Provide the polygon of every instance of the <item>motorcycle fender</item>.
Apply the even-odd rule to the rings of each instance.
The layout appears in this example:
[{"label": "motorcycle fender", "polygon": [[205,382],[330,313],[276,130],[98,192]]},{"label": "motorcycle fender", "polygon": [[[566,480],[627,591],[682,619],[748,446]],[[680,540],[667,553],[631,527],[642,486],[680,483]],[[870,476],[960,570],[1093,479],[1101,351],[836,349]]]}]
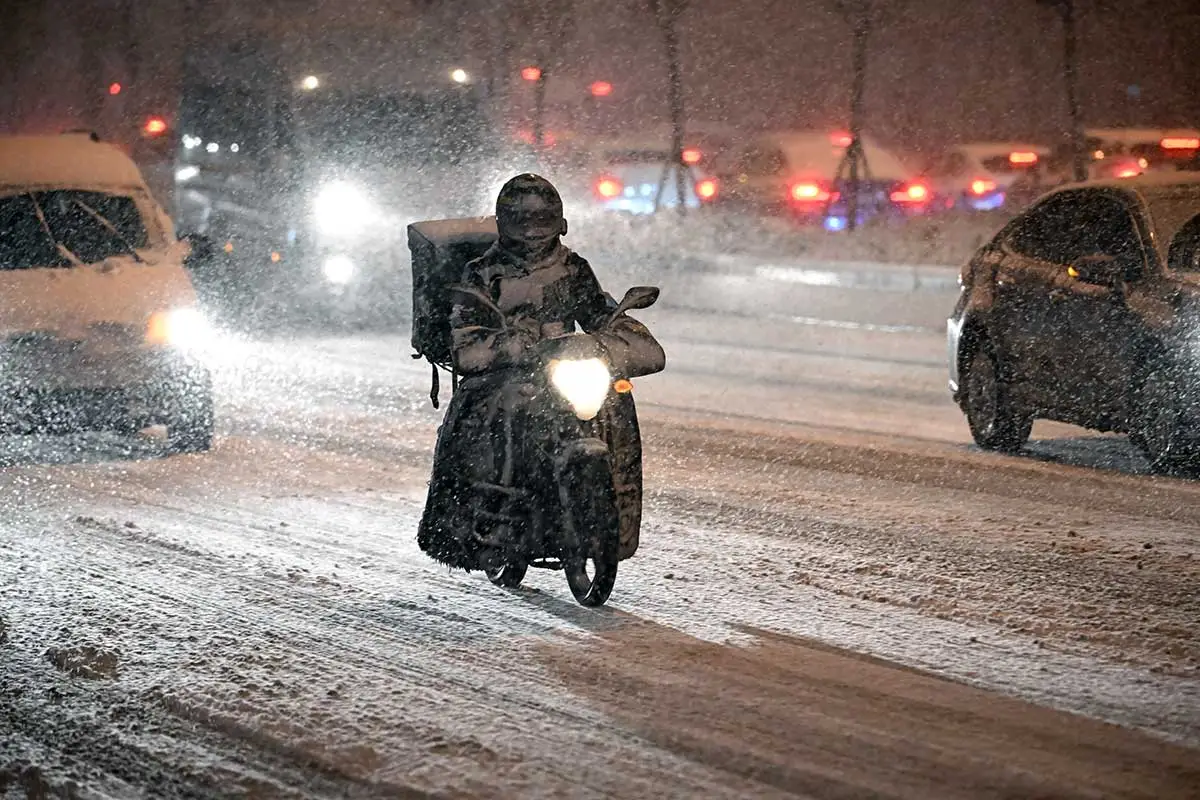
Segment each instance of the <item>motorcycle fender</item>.
[{"label": "motorcycle fender", "polygon": [[556,454],[554,461],[556,475],[562,476],[574,465],[583,460],[598,459],[603,460],[607,463],[609,456],[609,450],[607,444],[598,438],[584,438],[570,442]]},{"label": "motorcycle fender", "polygon": [[[556,455],[554,461],[555,475],[564,515],[564,534],[574,539],[570,547],[583,545],[586,538],[602,532],[607,525],[596,526],[597,518],[591,515],[598,513],[600,520],[611,517],[613,527],[612,534],[619,536],[616,498],[612,482],[612,469],[608,445],[600,439],[589,437],[568,442]],[[581,520],[580,513],[586,521],[583,528],[577,530],[573,520]],[[584,485],[572,486],[578,481],[582,481]],[[607,481],[607,486],[599,485],[603,481]],[[601,506],[593,505],[599,499]]]}]

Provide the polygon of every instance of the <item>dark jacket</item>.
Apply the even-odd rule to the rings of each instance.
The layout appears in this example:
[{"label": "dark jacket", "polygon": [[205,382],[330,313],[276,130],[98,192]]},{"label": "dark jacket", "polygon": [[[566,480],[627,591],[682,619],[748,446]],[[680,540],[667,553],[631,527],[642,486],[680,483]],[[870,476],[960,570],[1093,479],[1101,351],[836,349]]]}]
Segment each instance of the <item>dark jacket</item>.
[{"label": "dark jacket", "polygon": [[[548,257],[533,265],[510,255],[497,245],[466,267],[462,282],[487,294],[506,315],[507,330],[501,331],[494,312],[474,304],[457,303],[452,310],[453,364],[462,377],[439,432],[428,498],[417,538],[423,551],[450,566],[474,568],[476,548],[470,540],[475,506],[479,501],[472,484],[502,484],[513,479],[505,465],[515,453],[537,448],[522,447],[520,417],[533,369],[537,367],[536,345],[541,339],[569,333],[577,327],[591,333],[605,326],[616,304],[601,288],[588,262],[561,245]],[[665,361],[664,352],[644,326],[624,314],[599,334],[617,373],[629,378],[661,371]],[[637,503],[640,508],[640,472]]]}]

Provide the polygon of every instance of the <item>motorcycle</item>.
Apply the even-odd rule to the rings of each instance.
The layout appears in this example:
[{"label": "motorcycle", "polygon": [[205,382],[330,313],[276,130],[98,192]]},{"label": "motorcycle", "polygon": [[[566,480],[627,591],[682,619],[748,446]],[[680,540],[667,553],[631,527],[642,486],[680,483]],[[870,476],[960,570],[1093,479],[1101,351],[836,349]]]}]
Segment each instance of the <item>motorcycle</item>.
[{"label": "motorcycle", "polygon": [[[542,340],[528,383],[522,383],[525,429],[514,438],[526,445],[518,452],[506,452],[497,484],[472,483],[476,535],[487,555],[481,563],[487,577],[499,587],[519,587],[530,567],[563,570],[574,598],[584,606],[600,606],[608,600],[615,583],[619,561],[632,555],[637,548],[641,509],[641,447],[631,382],[613,366],[624,361],[611,349],[617,345],[603,335],[625,312],[650,307],[658,300],[659,288],[631,287],[609,315],[606,325],[590,333],[565,333]],[[494,313],[497,331],[507,328],[505,313],[484,293],[471,287],[452,286],[449,291],[461,303],[474,303]],[[549,470],[529,469],[529,462],[548,455]],[[511,414],[504,424],[514,424]]]}]

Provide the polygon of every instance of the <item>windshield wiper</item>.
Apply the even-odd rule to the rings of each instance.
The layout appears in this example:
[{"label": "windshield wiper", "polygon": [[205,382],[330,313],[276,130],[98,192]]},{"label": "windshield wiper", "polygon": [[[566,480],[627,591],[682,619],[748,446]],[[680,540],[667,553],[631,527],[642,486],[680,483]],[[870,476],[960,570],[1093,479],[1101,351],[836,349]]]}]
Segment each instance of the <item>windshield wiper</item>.
[{"label": "windshield wiper", "polygon": [[122,243],[132,256],[137,263],[145,263],[133,246],[123,234],[106,218],[97,211],[81,200],[76,198],[72,201],[81,208],[98,222],[118,240]]},{"label": "windshield wiper", "polygon": [[29,196],[33,204],[36,216],[40,224],[42,229],[59,254],[75,266],[83,266],[85,263],[63,244],[55,238],[47,222],[42,209],[34,193],[30,193]]}]

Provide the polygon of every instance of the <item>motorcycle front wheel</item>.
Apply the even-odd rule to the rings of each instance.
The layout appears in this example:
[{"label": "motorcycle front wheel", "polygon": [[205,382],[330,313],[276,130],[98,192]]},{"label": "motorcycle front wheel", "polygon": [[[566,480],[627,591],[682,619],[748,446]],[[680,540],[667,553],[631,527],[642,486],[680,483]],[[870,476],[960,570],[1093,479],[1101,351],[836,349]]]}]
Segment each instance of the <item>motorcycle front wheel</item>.
[{"label": "motorcycle front wheel", "polygon": [[608,600],[616,580],[619,549],[619,518],[608,446],[598,439],[584,439],[570,445],[564,452],[557,473],[560,500],[563,511],[563,534],[562,563],[572,594],[581,605],[593,607],[602,605]]}]

